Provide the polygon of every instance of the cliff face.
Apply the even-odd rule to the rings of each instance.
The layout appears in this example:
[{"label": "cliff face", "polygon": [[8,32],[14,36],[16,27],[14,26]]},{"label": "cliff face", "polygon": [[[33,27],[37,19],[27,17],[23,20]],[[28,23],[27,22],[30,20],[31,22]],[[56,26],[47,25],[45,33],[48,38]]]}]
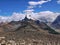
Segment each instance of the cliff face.
[{"label": "cliff face", "polygon": [[28,44],[35,45],[57,45],[55,44],[59,45],[60,43],[60,34],[52,29],[46,24],[37,20],[38,21],[36,21],[29,19],[24,19],[21,21],[13,21],[9,23],[3,25],[2,24],[0,28],[1,32],[0,30],[0,36],[5,36],[6,38],[6,40],[13,40],[17,41],[17,42],[25,40],[23,41],[25,41],[25,45],[30,45]]}]

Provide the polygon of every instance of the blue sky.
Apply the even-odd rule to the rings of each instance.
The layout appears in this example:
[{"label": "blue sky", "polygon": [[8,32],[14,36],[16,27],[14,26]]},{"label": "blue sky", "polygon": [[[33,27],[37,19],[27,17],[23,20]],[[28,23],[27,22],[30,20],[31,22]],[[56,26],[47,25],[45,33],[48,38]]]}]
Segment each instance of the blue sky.
[{"label": "blue sky", "polygon": [[[36,3],[42,0],[0,0],[0,15],[4,16],[8,16],[12,15],[13,12],[18,12],[19,13],[24,11],[25,10],[29,9],[33,9],[35,13],[36,12],[46,11],[59,12],[60,12],[60,3],[56,2],[59,0],[53,0],[49,1],[45,0],[43,0],[48,2],[45,3],[34,5],[29,4],[30,1],[36,2]],[[27,7],[32,6],[34,8],[29,8]],[[34,7],[34,6],[35,6],[36,7]]]}]

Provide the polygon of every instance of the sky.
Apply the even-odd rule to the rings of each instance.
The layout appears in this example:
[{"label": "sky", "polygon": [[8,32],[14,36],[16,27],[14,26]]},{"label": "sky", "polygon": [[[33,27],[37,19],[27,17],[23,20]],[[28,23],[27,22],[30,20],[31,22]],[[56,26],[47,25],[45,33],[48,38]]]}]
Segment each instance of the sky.
[{"label": "sky", "polygon": [[[18,20],[22,17],[24,17],[23,15],[25,15],[27,13],[32,15],[32,17],[35,17],[36,18],[39,17],[39,16],[37,16],[37,15],[44,15],[46,17],[47,14],[48,14],[48,16],[53,16],[54,18],[55,16],[52,15],[59,15],[60,14],[60,0],[0,0],[0,16],[1,18],[0,18],[1,21],[3,19],[3,20],[7,20],[8,18],[13,18],[13,17],[18,18],[19,17],[19,19]],[[35,17],[35,13],[37,17]],[[50,15],[50,14],[52,14]],[[42,13],[42,14],[41,14]],[[44,14],[45,14],[45,15]],[[34,16],[33,16],[34,15]],[[19,16],[20,16],[20,17]],[[40,16],[41,17],[41,16]],[[47,17],[48,18],[48,17]]]}]

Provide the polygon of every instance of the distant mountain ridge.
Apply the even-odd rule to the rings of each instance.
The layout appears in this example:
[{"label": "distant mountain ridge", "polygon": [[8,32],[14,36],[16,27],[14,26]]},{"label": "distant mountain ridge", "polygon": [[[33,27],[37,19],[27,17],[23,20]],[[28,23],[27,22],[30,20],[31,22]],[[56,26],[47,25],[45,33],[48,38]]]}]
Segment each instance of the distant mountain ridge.
[{"label": "distant mountain ridge", "polygon": [[58,16],[57,17],[53,23],[51,24],[53,28],[58,29],[60,29],[60,15]]}]

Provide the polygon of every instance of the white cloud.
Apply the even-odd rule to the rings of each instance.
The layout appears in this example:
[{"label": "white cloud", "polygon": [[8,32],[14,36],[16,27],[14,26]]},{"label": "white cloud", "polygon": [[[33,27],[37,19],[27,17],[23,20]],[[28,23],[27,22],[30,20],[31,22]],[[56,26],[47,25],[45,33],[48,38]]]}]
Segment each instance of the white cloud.
[{"label": "white cloud", "polygon": [[44,11],[39,13],[40,16],[40,20],[42,18],[47,20],[49,22],[53,22],[59,14],[57,13],[56,13],[49,11]]},{"label": "white cloud", "polygon": [[35,5],[39,5],[40,3],[40,5],[47,2],[48,1],[40,1],[36,2],[34,1],[30,1],[29,4],[35,6]]},{"label": "white cloud", "polygon": [[58,0],[57,3],[60,4],[60,0]]},{"label": "white cloud", "polygon": [[42,0],[40,1],[30,1],[27,3],[31,6],[28,7],[32,8],[38,5],[41,5],[50,1],[52,0]]},{"label": "white cloud", "polygon": [[20,13],[18,13],[14,12],[11,17],[12,20],[17,21],[21,20],[26,16],[24,14]]},{"label": "white cloud", "polygon": [[[29,10],[25,10],[26,11],[24,14],[20,13],[12,12],[14,13],[10,16],[0,16],[0,22],[9,22],[15,20],[13,21],[18,21],[24,19],[25,15],[27,14],[27,16],[30,20],[30,18],[34,20],[38,20],[42,21],[53,22],[56,18],[59,14],[60,16],[60,13],[56,13],[49,11],[43,11],[38,13],[34,13],[34,12]],[[28,11],[30,12],[27,13],[27,11]],[[32,16],[29,16],[30,15]]]},{"label": "white cloud", "polygon": [[21,13],[12,12],[14,13],[10,16],[0,16],[0,22],[6,22],[17,21],[24,19],[25,15]]},{"label": "white cloud", "polygon": [[6,16],[8,17],[4,16],[0,16],[0,22],[6,22],[11,21],[10,18],[11,17]]},{"label": "white cloud", "polygon": [[24,10],[23,12],[28,13],[30,13],[34,11],[33,9],[26,9],[28,10]]},{"label": "white cloud", "polygon": [[[32,20],[37,20],[37,19],[41,21],[53,22],[60,13],[56,13],[49,11],[41,11],[43,12],[35,13],[34,12],[28,13],[28,19],[29,18],[34,19]],[[32,16],[30,17],[29,16],[30,14]]]}]

